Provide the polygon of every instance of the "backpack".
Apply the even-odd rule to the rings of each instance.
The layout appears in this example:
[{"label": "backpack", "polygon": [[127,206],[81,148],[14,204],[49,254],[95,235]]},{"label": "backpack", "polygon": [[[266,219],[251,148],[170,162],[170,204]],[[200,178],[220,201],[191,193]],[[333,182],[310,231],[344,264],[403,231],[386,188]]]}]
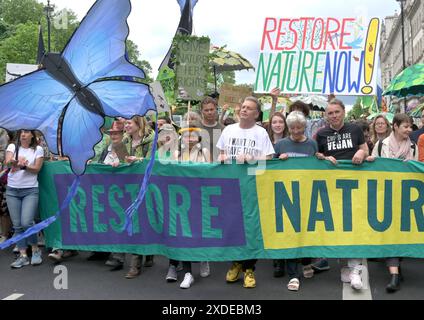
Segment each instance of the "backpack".
[{"label": "backpack", "polygon": [[[382,145],[383,140],[381,138],[378,142],[378,156],[381,157],[382,149],[382,147],[383,143]],[[416,146],[413,142],[411,145],[411,149],[413,149],[413,157],[415,157],[416,151]]]}]

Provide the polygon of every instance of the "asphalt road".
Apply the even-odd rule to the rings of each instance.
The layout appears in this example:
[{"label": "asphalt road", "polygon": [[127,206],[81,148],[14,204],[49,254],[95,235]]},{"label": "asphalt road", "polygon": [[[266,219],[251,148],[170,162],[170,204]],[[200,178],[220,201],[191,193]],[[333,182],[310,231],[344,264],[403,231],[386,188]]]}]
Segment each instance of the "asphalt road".
[{"label": "asphalt road", "polygon": [[256,275],[257,285],[256,289],[244,289],[241,281],[229,285],[225,281],[225,275],[230,262],[211,262],[211,275],[207,278],[199,277],[199,264],[194,264],[193,269],[195,281],[192,287],[187,290],[180,289],[179,284],[184,275],[180,272],[178,283],[167,283],[165,279],[168,263],[166,257],[156,256],[154,266],[150,268],[143,268],[140,277],[131,280],[125,279],[129,257],[127,257],[127,265],[123,270],[113,272],[100,261],[87,261],[88,252],[82,252],[77,256],[65,261],[62,265],[66,267],[68,278],[67,289],[55,290],[54,283],[58,276],[64,276],[63,269],[58,270],[54,273],[56,265],[48,259],[45,252],[43,264],[35,267],[30,265],[17,270],[11,269],[10,264],[15,258],[10,249],[0,252],[0,299],[41,300],[158,300],[164,301],[193,300],[203,301],[210,300],[237,300],[241,301],[268,300],[341,300],[345,299],[370,300],[424,300],[424,261],[416,259],[404,259],[402,266],[405,280],[400,291],[394,294],[386,294],[385,287],[389,278],[383,261],[368,261],[369,289],[358,293],[340,282],[339,262],[335,259],[330,260],[331,270],[317,275],[310,279],[302,279],[299,292],[291,292],[286,289],[288,278],[273,278],[272,260],[258,261]]}]

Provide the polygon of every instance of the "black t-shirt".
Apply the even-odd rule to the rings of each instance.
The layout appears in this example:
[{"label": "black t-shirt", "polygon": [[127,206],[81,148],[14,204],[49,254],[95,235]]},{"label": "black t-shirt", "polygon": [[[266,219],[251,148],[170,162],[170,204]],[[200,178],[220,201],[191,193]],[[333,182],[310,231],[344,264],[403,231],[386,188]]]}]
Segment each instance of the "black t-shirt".
[{"label": "black t-shirt", "polygon": [[359,126],[350,123],[346,123],[339,131],[333,129],[329,127],[325,127],[318,132],[316,140],[317,140],[319,152],[324,154],[326,156],[332,156],[338,160],[351,160],[355,154],[359,150],[359,146],[365,144],[365,140],[364,135],[362,131]]}]

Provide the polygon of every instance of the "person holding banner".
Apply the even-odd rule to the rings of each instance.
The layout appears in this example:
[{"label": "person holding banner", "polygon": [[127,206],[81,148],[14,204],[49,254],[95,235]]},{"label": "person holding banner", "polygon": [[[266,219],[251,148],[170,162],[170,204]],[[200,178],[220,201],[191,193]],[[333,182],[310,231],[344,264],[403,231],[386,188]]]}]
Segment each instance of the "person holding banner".
[{"label": "person holding banner", "polygon": [[151,158],[152,146],[154,139],[154,132],[148,124],[145,118],[136,116],[131,119],[125,121],[125,129],[126,135],[123,140],[126,147],[129,155],[125,158],[127,163],[132,163],[137,161],[141,161],[145,158]]},{"label": "person holding banner", "polygon": [[275,112],[270,118],[268,130],[268,133],[272,143],[275,146],[278,142],[287,137],[289,132],[286,121],[286,117],[281,113],[279,112]]},{"label": "person holding banner", "polygon": [[[318,147],[316,141],[310,139],[305,136],[305,131],[307,123],[307,120],[302,112],[294,111],[287,116],[287,125],[289,133],[289,137],[283,139],[276,144],[275,149],[276,154],[275,157],[281,160],[286,160],[290,158],[315,156],[318,151]],[[287,288],[291,291],[299,291],[300,279],[299,264],[297,259],[288,259],[286,262],[287,272],[290,279]],[[313,275],[313,271],[310,265],[310,259],[308,259],[305,270],[309,270],[309,275]]]},{"label": "person holding banner", "polygon": [[[123,144],[124,144],[128,153],[124,160],[128,163],[133,163],[151,157],[153,141],[154,141],[154,133],[144,117],[136,116],[131,119],[125,121],[125,126],[126,136],[123,140]],[[128,280],[137,277],[140,273],[143,255],[132,254],[130,264],[130,268],[128,272],[125,276]],[[149,267],[153,266],[154,255],[146,255],[144,266]]]},{"label": "person holding banner", "polygon": [[[376,157],[380,157],[404,160],[404,161],[413,160],[418,160],[418,154],[415,143],[409,138],[412,131],[412,122],[409,116],[405,114],[396,114],[393,120],[393,130],[390,135],[386,139],[378,141],[372,153],[372,156],[367,159],[372,162]],[[400,270],[400,259],[395,257],[396,258],[387,258],[386,263],[390,273],[391,277],[389,284],[385,287],[388,293],[394,293],[400,289],[400,281],[401,277]]]},{"label": "person holding banner", "polygon": [[[178,156],[178,160],[185,162],[208,163],[210,158],[209,150],[201,145],[202,135],[202,129],[195,127],[185,127],[180,130],[181,138],[181,148]],[[194,282],[194,278],[192,274],[192,263],[189,261],[182,261],[183,271],[185,275],[183,280],[180,285],[180,289],[189,289]],[[177,281],[177,270],[179,261],[170,259],[168,271],[166,278],[167,282],[173,282]],[[200,276],[204,278],[210,276],[210,267],[208,261],[202,261],[200,264]]]},{"label": "person holding banner", "polygon": [[[282,113],[278,112],[274,112],[271,116],[269,122],[270,124],[268,128],[268,133],[272,143],[274,147],[278,142],[287,137],[288,133],[288,130],[285,117]],[[285,259],[274,259],[273,262],[274,273],[274,277],[278,278],[284,276],[285,264]]]},{"label": "person holding banner", "polygon": [[424,162],[424,135],[421,135],[419,139],[418,140],[418,150],[419,160],[420,162]]},{"label": "person holding banner", "polygon": [[385,116],[383,115],[378,115],[374,120],[371,126],[371,135],[372,133],[371,141],[373,144],[375,146],[379,140],[383,140],[390,136],[392,130],[389,122]]},{"label": "person holding banner", "polygon": [[[105,147],[101,154],[99,159],[99,163],[112,166],[117,168],[121,163],[125,163],[125,159],[128,154],[126,147],[123,143],[124,131],[124,121],[120,120],[115,120],[112,124],[111,128],[105,132],[110,136],[110,145]],[[111,271],[121,270],[123,267],[125,257],[125,253],[111,253],[108,260],[104,263],[108,266],[111,267]],[[95,252],[87,259],[91,260],[95,260],[99,259],[104,255],[101,253]]]},{"label": "person holding banner", "polygon": [[[239,163],[249,162],[250,163],[268,159],[272,159],[275,152],[271,141],[265,129],[255,124],[261,112],[261,106],[259,100],[253,97],[247,97],[242,104],[240,115],[240,122],[226,127],[223,131],[216,146],[220,150],[220,154],[218,158],[218,162],[225,163],[228,161],[235,160]],[[242,271],[244,272],[244,282],[243,286],[246,288],[255,288],[256,282],[254,273],[255,265],[257,260],[234,261],[226,276],[226,281],[230,283],[238,281],[239,276]]]},{"label": "person holding banner", "polygon": [[[338,160],[351,160],[354,165],[360,165],[366,160],[369,155],[369,150],[363,132],[357,125],[350,123],[345,123],[345,106],[342,101],[333,98],[329,103],[326,110],[326,117],[330,125],[318,131],[316,140],[317,140],[319,152],[316,157],[321,160],[326,160],[336,165]],[[348,259],[348,266],[342,268],[342,282],[349,282],[354,289],[359,290],[363,288],[362,277],[362,259]],[[328,261],[325,259],[321,259],[313,263],[313,267],[323,270],[329,270]]]},{"label": "person holding banner", "polygon": [[[20,235],[34,225],[34,219],[38,209],[39,191],[37,178],[43,164],[44,156],[43,149],[37,143],[36,135],[35,131],[19,130],[17,136],[17,144],[11,144],[7,147],[5,163],[10,169],[7,182],[6,195],[7,204],[12,222],[14,231],[14,237]],[[19,257],[11,264],[11,268],[17,269],[27,265],[40,265],[42,262],[42,253],[38,246],[37,234],[35,234],[16,242],[20,253]],[[32,245],[32,257],[30,262],[26,252],[28,245]]]}]

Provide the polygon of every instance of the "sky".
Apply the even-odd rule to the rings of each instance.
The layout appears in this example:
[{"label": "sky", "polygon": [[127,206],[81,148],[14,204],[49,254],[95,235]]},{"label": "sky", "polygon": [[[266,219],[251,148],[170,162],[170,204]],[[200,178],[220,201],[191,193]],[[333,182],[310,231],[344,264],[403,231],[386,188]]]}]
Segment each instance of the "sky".
[{"label": "sky", "polygon": [[[240,53],[256,67],[259,54],[259,49],[266,16],[267,17],[284,18],[307,17],[378,17],[383,18],[399,11],[399,3],[395,0],[351,0],[347,1],[333,0],[199,0],[194,10],[194,34],[198,36],[209,36],[213,45],[221,46],[226,45],[228,49]],[[148,61],[152,65],[154,76],[169,48],[180,19],[180,10],[176,0],[132,0],[132,11],[128,20],[130,31],[129,38],[137,44],[142,58]],[[50,0],[59,9],[68,8],[75,12],[81,20],[95,1],[91,0]],[[255,71],[249,71],[236,71],[236,77],[237,83],[255,83]],[[37,0],[45,4],[47,0]]]},{"label": "sky", "polygon": [[[332,0],[199,0],[194,10],[194,33],[198,36],[210,36],[212,44],[219,46],[227,45],[228,49],[240,53],[256,66],[259,53],[259,49],[264,23],[266,17],[298,17],[303,16],[340,17],[375,16],[383,18],[394,13],[399,7],[397,0],[352,0],[346,1]],[[143,59],[148,60],[156,72],[171,43],[180,19],[180,10],[176,0],[132,0],[132,11],[128,20],[130,28],[129,38],[137,44]],[[94,2],[94,0],[50,0],[59,9],[67,8],[73,10],[81,20]],[[253,83],[255,79],[254,71],[236,72],[237,82],[242,83]],[[45,5],[47,0],[37,0]]]}]

